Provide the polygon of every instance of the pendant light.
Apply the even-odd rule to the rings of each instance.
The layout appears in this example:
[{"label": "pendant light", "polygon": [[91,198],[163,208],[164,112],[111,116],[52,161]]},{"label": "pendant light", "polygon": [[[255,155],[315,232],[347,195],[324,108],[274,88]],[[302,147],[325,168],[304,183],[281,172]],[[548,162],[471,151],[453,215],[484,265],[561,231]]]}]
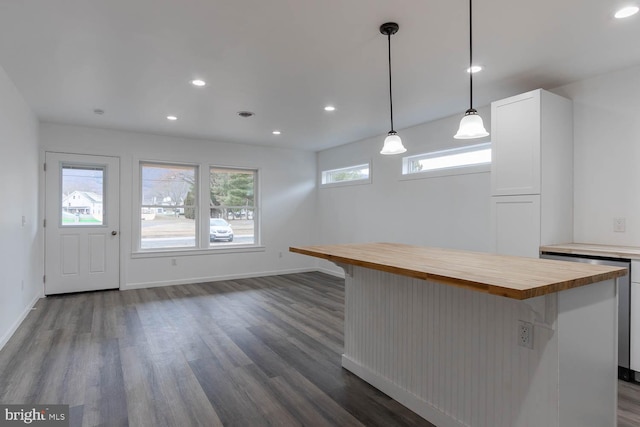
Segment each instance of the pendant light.
[{"label": "pendant light", "polygon": [[473,75],[472,68],[473,64],[472,47],[472,0],[469,0],[469,48],[470,58],[469,65],[470,87],[470,107],[466,112],[460,123],[458,131],[454,137],[456,139],[473,139],[488,136],[489,134],[484,127],[482,119],[475,109],[473,107]]},{"label": "pendant light", "polygon": [[388,37],[388,58],[389,80],[390,115],[391,129],[384,141],[383,147],[380,153],[384,155],[391,155],[403,153],[407,151],[403,145],[400,137],[398,136],[393,127],[393,114],[392,91],[391,66],[391,35],[397,33],[399,26],[397,23],[389,22],[380,26],[380,32]]}]

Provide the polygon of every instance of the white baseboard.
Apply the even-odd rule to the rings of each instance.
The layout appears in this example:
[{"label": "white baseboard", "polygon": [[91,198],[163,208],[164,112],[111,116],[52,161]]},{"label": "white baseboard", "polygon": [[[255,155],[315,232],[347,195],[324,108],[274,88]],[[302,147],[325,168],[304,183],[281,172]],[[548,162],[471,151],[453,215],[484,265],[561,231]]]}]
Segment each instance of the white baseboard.
[{"label": "white baseboard", "polygon": [[124,290],[140,289],[147,288],[189,284],[241,279],[279,275],[302,273],[320,271],[316,268],[299,268],[293,269],[261,272],[236,274],[220,276],[201,277],[166,281],[146,282],[132,283],[124,285],[119,289]]},{"label": "white baseboard", "polygon": [[345,277],[344,271],[340,271],[340,272],[333,270],[320,267],[319,267],[314,270],[325,274],[344,279]]},{"label": "white baseboard", "polygon": [[469,426],[452,417],[439,409],[410,392],[400,387],[379,374],[372,371],[347,356],[342,354],[342,367],[346,369],[389,396],[420,416],[439,427],[469,427]]},{"label": "white baseboard", "polygon": [[14,323],[4,335],[0,339],[0,351],[4,347],[24,320],[38,300],[43,296],[37,294],[30,303],[26,307],[19,317],[18,317]]}]

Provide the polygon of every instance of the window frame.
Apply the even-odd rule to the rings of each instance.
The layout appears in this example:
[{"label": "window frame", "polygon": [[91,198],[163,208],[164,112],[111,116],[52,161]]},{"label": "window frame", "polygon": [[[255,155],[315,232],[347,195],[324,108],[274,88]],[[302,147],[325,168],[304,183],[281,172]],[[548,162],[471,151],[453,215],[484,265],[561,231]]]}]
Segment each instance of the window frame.
[{"label": "window frame", "polygon": [[[196,250],[201,248],[200,231],[200,222],[199,218],[201,214],[199,204],[199,197],[196,198],[193,208],[196,213],[194,237],[195,239],[194,246],[155,248],[142,248],[142,221],[141,217],[142,209],[147,208],[157,209],[159,208],[166,209],[167,205],[149,204],[143,204],[143,193],[142,189],[143,181],[143,166],[164,167],[169,168],[173,167],[180,168],[185,168],[189,167],[194,169],[195,188],[194,193],[199,196],[200,192],[201,181],[200,172],[201,166],[196,163],[180,162],[160,161],[138,160],[138,183],[137,188],[138,192],[134,210],[134,218],[136,218],[137,229],[134,252],[141,253],[178,252]],[[182,205],[173,207],[186,209],[187,205]]]},{"label": "window frame", "polygon": [[89,226],[105,228],[109,227],[108,219],[104,217],[105,208],[110,201],[108,199],[106,189],[106,185],[108,177],[108,169],[105,164],[93,163],[61,162],[59,165],[58,175],[59,183],[59,188],[62,189],[64,184],[64,169],[98,170],[102,170],[102,203],[101,212],[103,216],[102,223],[100,224],[64,224],[62,211],[64,210],[63,201],[64,197],[61,197],[60,204],[61,209],[59,213],[58,226],[67,229],[77,228],[81,229]]},{"label": "window frame", "polygon": [[[212,246],[209,238],[207,238],[209,250],[222,251],[229,249],[233,249],[256,248],[261,247],[261,230],[260,197],[260,169],[256,168],[210,164],[208,167],[208,185],[206,189],[207,195],[206,201],[207,203],[207,237],[209,232],[210,211],[211,209],[210,205],[211,200],[210,193],[211,176],[214,169],[219,169],[233,171],[233,170],[247,172],[252,172],[253,176],[254,191],[253,204],[252,208],[253,212],[254,242],[250,244],[233,244],[229,243]],[[230,208],[228,205],[221,208]],[[229,218],[224,218],[226,222]]]},{"label": "window frame", "polygon": [[461,154],[488,149],[492,150],[492,142],[481,143],[434,151],[406,156],[402,158],[401,180],[407,180],[471,174],[490,172],[493,159],[488,162],[468,164],[464,164],[434,169],[430,169],[421,171],[409,172],[410,162],[419,159],[419,160],[450,156],[450,155]]},{"label": "window frame", "polygon": [[[262,245],[261,228],[261,168],[249,166],[232,166],[216,164],[208,161],[199,162],[179,161],[172,161],[142,158],[133,158],[133,176],[137,178],[132,193],[132,219],[133,231],[131,258],[134,259],[145,258],[208,255],[216,253],[239,253],[264,252],[267,248]],[[141,220],[140,215],[142,207],[142,166],[146,164],[164,166],[169,166],[183,167],[187,166],[196,167],[196,222],[196,247],[178,247],[141,249]],[[227,244],[211,246],[209,240],[209,226],[210,212],[209,208],[210,192],[209,186],[210,170],[215,168],[244,170],[254,172],[254,244]]]},{"label": "window frame", "polygon": [[[372,162],[369,160],[368,162],[331,169],[324,169],[319,172],[319,184],[320,188],[342,187],[345,186],[371,184],[372,182]],[[328,174],[332,172],[339,172],[359,169],[363,169],[365,166],[368,167],[368,176],[365,178],[360,178],[341,181],[324,183],[325,174]]]}]

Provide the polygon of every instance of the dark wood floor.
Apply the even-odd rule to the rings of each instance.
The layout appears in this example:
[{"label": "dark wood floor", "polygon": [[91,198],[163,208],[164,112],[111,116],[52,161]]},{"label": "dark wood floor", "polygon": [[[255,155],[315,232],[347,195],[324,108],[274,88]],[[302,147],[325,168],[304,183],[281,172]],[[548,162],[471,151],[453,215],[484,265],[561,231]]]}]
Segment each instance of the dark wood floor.
[{"label": "dark wood floor", "polygon": [[128,291],[106,291],[45,298],[40,301],[0,354],[0,403],[62,403],[71,405],[71,426],[198,426],[432,426],[418,416],[341,368],[340,359],[343,348],[344,285],[342,280],[318,273],[292,275]]},{"label": "dark wood floor", "polygon": [[[318,273],[301,274],[129,291],[106,291],[47,298],[40,301],[0,354],[0,403],[65,403],[71,406],[71,426],[300,426],[433,426],[399,404],[341,368],[340,361],[343,345],[344,284],[342,280]],[[619,405],[619,427],[640,426],[640,387],[620,382]]]},{"label": "dark wood floor", "polygon": [[636,427],[640,426],[640,385],[622,381],[618,381],[618,427]]}]

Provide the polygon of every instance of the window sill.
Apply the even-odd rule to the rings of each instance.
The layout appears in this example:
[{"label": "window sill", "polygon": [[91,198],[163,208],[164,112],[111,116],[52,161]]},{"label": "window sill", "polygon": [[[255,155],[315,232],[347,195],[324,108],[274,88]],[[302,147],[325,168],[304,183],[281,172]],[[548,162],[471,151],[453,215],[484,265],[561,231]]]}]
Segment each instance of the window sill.
[{"label": "window sill", "polygon": [[343,182],[328,183],[324,184],[320,183],[320,188],[333,188],[353,186],[360,185],[366,185],[371,184],[371,179],[358,179],[360,180],[342,181]]},{"label": "window sill", "polygon": [[131,255],[131,259],[153,258],[166,257],[195,256],[221,254],[245,253],[258,252],[265,252],[267,247],[254,245],[248,246],[239,246],[229,246],[217,248],[199,249],[177,249],[155,250],[149,250],[133,252]]}]

